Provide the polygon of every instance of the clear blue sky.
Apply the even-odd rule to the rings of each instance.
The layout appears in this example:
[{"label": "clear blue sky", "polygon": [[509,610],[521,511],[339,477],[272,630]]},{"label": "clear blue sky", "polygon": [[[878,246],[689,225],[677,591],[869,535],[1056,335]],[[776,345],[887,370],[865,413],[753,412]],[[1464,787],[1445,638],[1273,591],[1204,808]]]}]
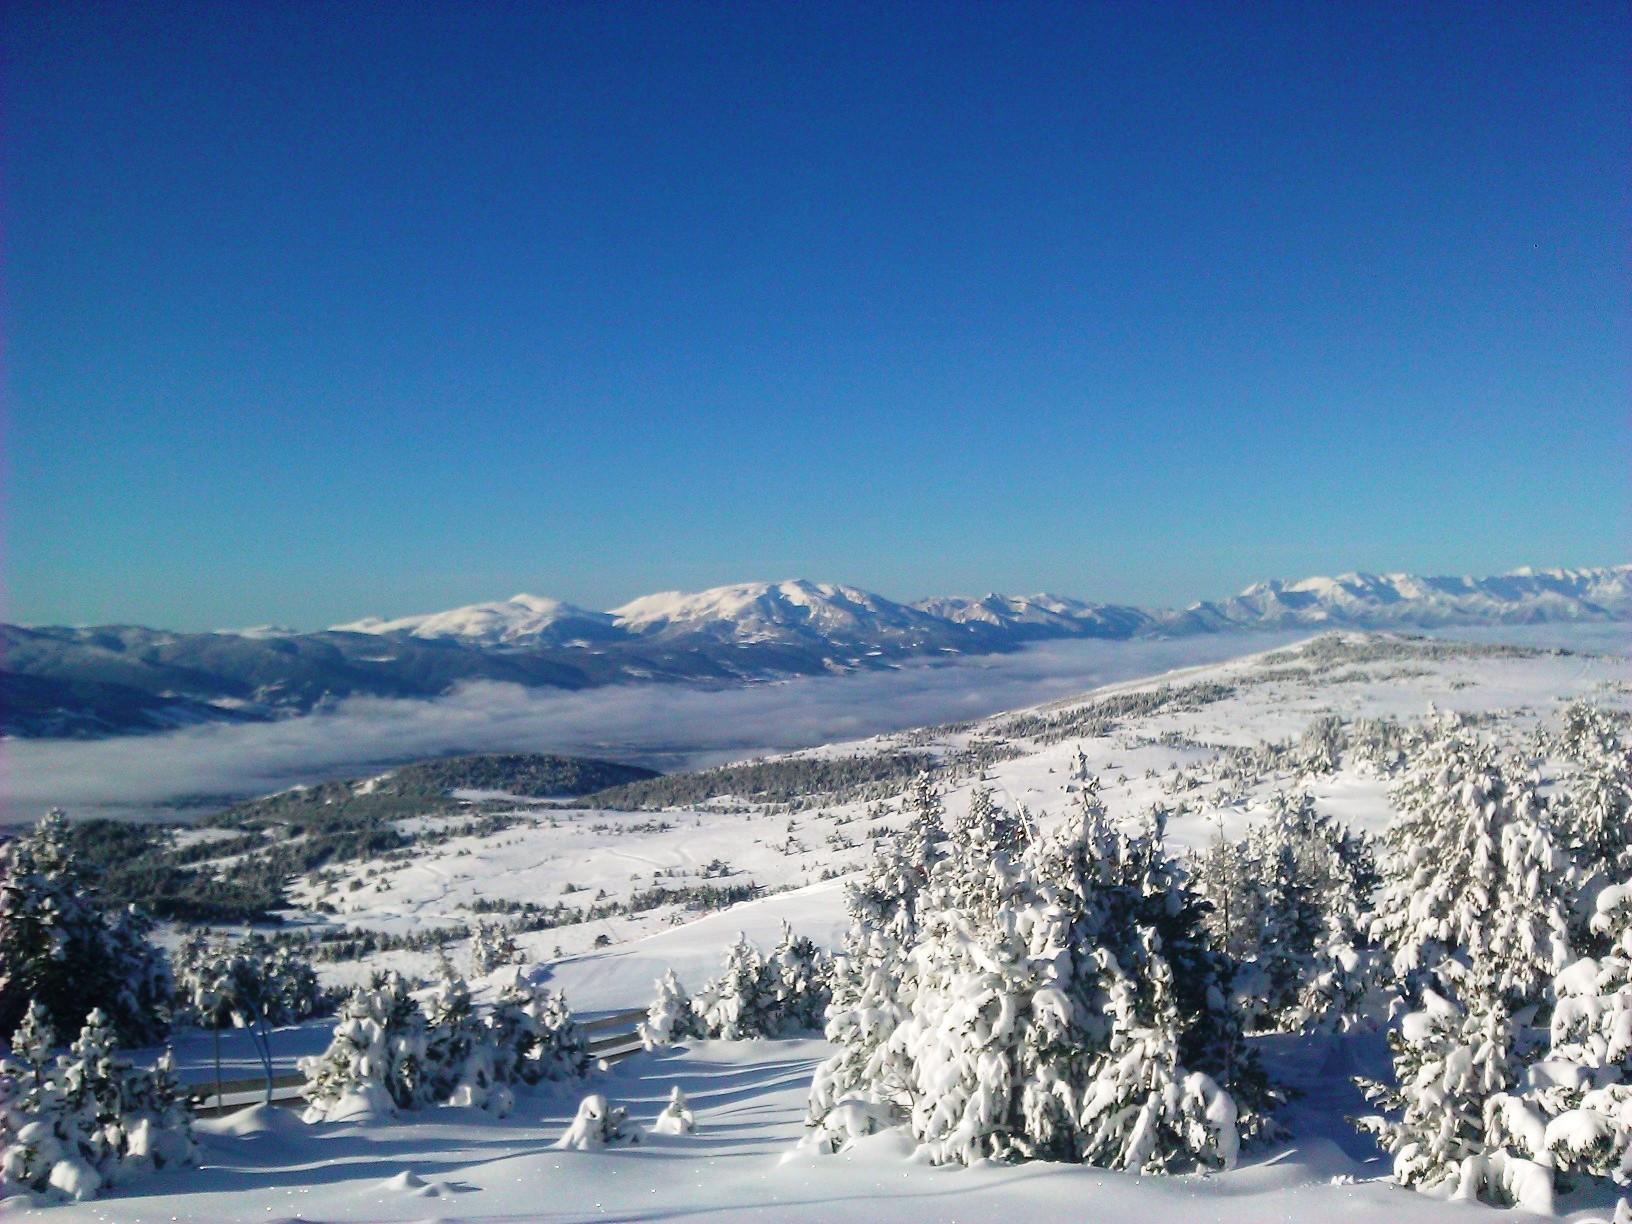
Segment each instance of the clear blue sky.
[{"label": "clear blue sky", "polygon": [[517,4],[9,4],[5,11],[5,615],[26,622],[138,621],[192,629],[273,621],[305,627],[536,591],[599,607],[648,591],[797,575],[854,582],[893,595],[1039,589],[1156,604],[1221,595],[1257,578],[1363,568],[1486,573],[1521,564],[1600,564],[1628,560],[1632,112],[1626,4]]}]

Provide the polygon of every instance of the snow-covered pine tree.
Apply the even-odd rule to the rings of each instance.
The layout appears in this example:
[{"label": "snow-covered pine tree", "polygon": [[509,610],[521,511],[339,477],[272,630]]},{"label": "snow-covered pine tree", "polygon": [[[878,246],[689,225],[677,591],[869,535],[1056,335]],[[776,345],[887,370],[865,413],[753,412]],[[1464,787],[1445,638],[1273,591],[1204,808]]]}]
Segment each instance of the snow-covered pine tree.
[{"label": "snow-covered pine tree", "polygon": [[1495,980],[1487,976],[1480,982],[1469,981],[1470,1005],[1466,1008],[1426,987],[1421,991],[1422,1009],[1408,1014],[1387,1039],[1394,1058],[1394,1085],[1357,1079],[1368,1099],[1396,1117],[1373,1116],[1356,1120],[1362,1130],[1376,1135],[1394,1159],[1394,1176],[1399,1183],[1429,1192],[1450,1193],[1467,1188],[1477,1195],[1500,1202],[1504,1135],[1489,1133],[1487,1105],[1513,1087],[1516,1075],[1511,1018]]},{"label": "snow-covered pine tree", "polygon": [[1326,715],[1314,720],[1302,733],[1295,756],[1298,771],[1308,774],[1322,774],[1335,772],[1340,766],[1346,738],[1343,720],[1335,715]]},{"label": "snow-covered pine tree", "polygon": [[[952,856],[938,868],[926,893],[923,925],[911,958],[918,976],[909,1014],[888,1040],[907,1076],[908,1125],[924,1156],[936,1162],[1022,1157],[1133,1162],[1135,1167],[1166,1170],[1231,1163],[1243,1129],[1261,1125],[1254,1112],[1241,1117],[1234,1098],[1185,1051],[1234,1073],[1249,1093],[1262,1087],[1226,1004],[1228,962],[1205,946],[1200,904],[1162,848],[1162,816],[1154,814],[1144,834],[1133,837],[1111,830],[1092,787],[1087,787],[1074,821],[1030,844],[1017,862],[1003,848],[965,857],[965,840],[954,837]],[[1139,964],[1138,983],[1162,982],[1141,1005],[1133,975],[1120,972],[1121,963]],[[839,1103],[832,1112],[844,1120],[857,1111]],[[1175,983],[1181,972],[1193,980],[1188,992]],[[1155,922],[1172,932],[1166,946]]]},{"label": "snow-covered pine tree", "polygon": [[471,972],[473,977],[484,977],[503,967],[517,965],[523,961],[524,955],[507,928],[500,923],[478,921],[472,935],[470,948]]},{"label": "snow-covered pine tree", "polygon": [[773,1035],[800,1032],[821,1028],[830,1000],[830,962],[809,937],[795,935],[789,925],[784,921],[780,940],[763,963],[766,983],[774,1001],[772,1018],[766,1023]]},{"label": "snow-covered pine tree", "polygon": [[976,790],[969,811],[953,831],[948,857],[936,865],[922,899],[918,937],[910,953],[916,984],[908,1014],[889,1036],[889,1046],[907,1070],[908,1124],[923,1153],[937,1164],[1009,1155],[1018,1126],[1013,1107],[1021,1085],[1018,1076],[1019,1010],[1039,983],[1028,957],[1021,913],[1029,900],[1018,856],[1020,837],[1014,819],[994,804],[988,791]]},{"label": "snow-covered pine tree", "polygon": [[1236,1100],[1205,1073],[1188,1071],[1180,1062],[1180,1020],[1171,969],[1162,954],[1159,936],[1147,928],[1140,932],[1139,948],[1124,968],[1107,948],[1095,950],[1100,974],[1108,985],[1105,1014],[1110,1023],[1106,1042],[1081,1090],[1080,1125],[1082,1160],[1098,1166],[1147,1173],[1169,1173],[1197,1168],[1232,1168],[1241,1145]]},{"label": "snow-covered pine tree", "polygon": [[1621,725],[1606,713],[1586,704],[1575,704],[1565,712],[1565,726],[1557,744],[1565,762],[1550,808],[1553,823],[1572,858],[1579,876],[1572,937],[1584,952],[1604,951],[1590,929],[1594,898],[1601,889],[1632,878],[1632,748],[1625,740]]},{"label": "snow-covered pine tree", "polygon": [[776,1000],[767,980],[762,956],[742,932],[727,951],[725,967],[720,976],[709,981],[693,1000],[693,1009],[699,1029],[705,1036],[730,1040],[774,1035],[776,1020]]},{"label": "snow-covered pine tree", "polygon": [[906,835],[887,840],[869,863],[861,881],[846,886],[845,899],[850,922],[841,954],[834,958],[825,1033],[836,1052],[819,1066],[813,1079],[809,1125],[821,1129],[815,1143],[841,1142],[899,1120],[909,1106],[906,1073],[898,1054],[889,1047],[889,1036],[909,1011],[916,976],[907,954],[918,938],[920,897],[931,871],[941,856],[934,840],[911,835],[911,825]]},{"label": "snow-covered pine tree", "polygon": [[1448,959],[1469,967],[1490,961],[1488,975],[1512,1005],[1538,999],[1553,975],[1568,961],[1568,899],[1571,887],[1567,863],[1556,846],[1533,784],[1499,762],[1493,750],[1454,725],[1441,725],[1424,742],[1414,769],[1392,792],[1397,812],[1383,836],[1382,888],[1371,933],[1391,952],[1395,972],[1412,988],[1440,984],[1442,994],[1461,973],[1455,965],[1440,969]]},{"label": "snow-covered pine tree", "polygon": [[111,1020],[99,1009],[92,1010],[75,1042],[45,1071],[41,1047],[47,1038],[40,1011],[32,1012],[22,1037],[29,1062],[21,1092],[14,1092],[16,1073],[0,1072],[8,1082],[0,1108],[0,1137],[7,1141],[0,1159],[0,1185],[77,1199],[93,1197],[99,1190],[145,1169],[179,1166],[195,1162],[191,1107],[174,1076],[168,1052],[152,1070],[137,1070],[118,1055]]},{"label": "snow-covered pine tree", "polygon": [[150,923],[134,910],[103,911],[93,879],[71,854],[64,817],[53,811],[31,833],[0,844],[0,1033],[14,1030],[33,1001],[43,1005],[54,1024],[65,1029],[82,1019],[84,999],[99,1000],[124,1042],[134,1045],[152,1044],[164,1036],[170,984],[167,960],[149,940]]},{"label": "snow-covered pine tree", "polygon": [[545,1080],[563,1080],[581,1077],[588,1072],[591,1060],[584,1030],[574,1021],[562,993],[526,983],[518,969],[512,982],[502,991],[489,1018],[495,1049],[495,1066],[501,1082],[535,1084]]},{"label": "snow-covered pine tree", "polygon": [[297,1064],[306,1077],[307,1122],[315,1122],[394,1114],[398,1108],[417,1108],[429,1101],[429,1088],[426,1073],[426,1018],[399,973],[376,973],[367,986],[360,986],[343,1002],[329,1047],[322,1055],[303,1058]]},{"label": "snow-covered pine tree", "polygon": [[917,864],[924,870],[940,856],[940,844],[945,838],[944,809],[930,773],[926,770],[916,777],[903,805],[909,819],[900,836],[902,854],[909,863]]},{"label": "snow-covered pine tree", "polygon": [[645,1049],[650,1050],[661,1048],[680,1040],[701,1035],[693,1014],[691,1001],[673,970],[669,969],[656,984],[656,994],[648,1009],[647,1017],[637,1028]]},{"label": "snow-covered pine tree", "polygon": [[48,1189],[54,1160],[70,1141],[59,1083],[54,1076],[52,1051],[58,1040],[43,1005],[32,1004],[10,1042],[11,1058],[0,1058],[0,1187],[40,1192]]},{"label": "snow-covered pine tree", "polygon": [[1571,963],[1553,979],[1551,995],[1557,1001],[1552,1011],[1547,1056],[1529,1067],[1524,1087],[1489,1103],[1489,1129],[1517,1153],[1564,1173],[1612,1178],[1623,1185],[1632,1180],[1632,886],[1618,885],[1599,890],[1592,924],[1594,937],[1608,950],[1598,957],[1583,957]]},{"label": "snow-covered pine tree", "polygon": [[488,1108],[501,1116],[508,1113],[514,1101],[497,1072],[495,1029],[476,1012],[467,983],[454,973],[443,977],[425,1008],[425,1073],[429,1100],[455,1105]]}]

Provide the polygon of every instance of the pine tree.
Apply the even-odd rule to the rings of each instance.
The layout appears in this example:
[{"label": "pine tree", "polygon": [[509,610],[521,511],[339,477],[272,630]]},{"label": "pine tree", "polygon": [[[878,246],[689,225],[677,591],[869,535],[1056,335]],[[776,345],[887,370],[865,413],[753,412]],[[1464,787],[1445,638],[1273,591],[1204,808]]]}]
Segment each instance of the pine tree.
[{"label": "pine tree", "polygon": [[831,996],[829,962],[810,938],[796,935],[784,921],[780,940],[766,959],[763,970],[767,987],[773,997],[772,1014],[765,1024],[770,1034],[786,1034],[821,1028]]},{"label": "pine tree", "polygon": [[99,1008],[92,1011],[71,1047],[47,1066],[47,1050],[52,1038],[42,1007],[32,1008],[15,1038],[14,1052],[24,1061],[0,1060],[0,1189],[20,1189],[51,1196],[83,1199],[142,1170],[186,1165],[196,1161],[190,1104],[174,1075],[168,1051],[149,1071],[137,1070],[118,1055],[111,1020]]},{"label": "pine tree", "polygon": [[94,882],[70,852],[64,818],[55,812],[43,819],[32,833],[0,844],[0,1033],[16,1028],[32,1003],[39,1002],[59,1029],[79,1021],[85,999],[99,1000],[123,1041],[133,1045],[148,1045],[164,1037],[170,985],[165,956],[149,941],[150,923],[133,909],[103,911]]},{"label": "pine tree", "polygon": [[1401,1184],[1432,1192],[1451,1192],[1471,1178],[1480,1189],[1490,1168],[1485,1159],[1502,1150],[1487,1131],[1488,1103],[1504,1094],[1516,1083],[1510,1015],[1493,979],[1472,986],[1472,1004],[1465,1008],[1425,987],[1422,992],[1422,1010],[1407,1015],[1388,1039],[1393,1055],[1395,1082],[1392,1086],[1362,1079],[1358,1081],[1369,1100],[1399,1117],[1374,1116],[1358,1120],[1362,1130],[1375,1134],[1394,1158],[1394,1176]]},{"label": "pine tree", "polygon": [[1452,961],[1486,972],[1512,1006],[1539,999],[1549,980],[1569,960],[1568,903],[1572,883],[1565,861],[1554,842],[1534,786],[1500,763],[1491,749],[1452,727],[1442,727],[1426,742],[1416,769],[1393,791],[1398,813],[1385,832],[1382,890],[1372,931],[1392,953],[1395,972],[1413,987],[1453,982],[1462,973]]},{"label": "pine tree", "polygon": [[[1206,947],[1199,902],[1162,848],[1162,817],[1154,813],[1144,835],[1131,837],[1111,829],[1092,785],[1083,788],[1074,818],[1011,858],[1018,836],[954,836],[952,854],[934,873],[925,894],[923,923],[910,957],[917,977],[909,1013],[887,1043],[906,1076],[907,1123],[924,1156],[935,1162],[1039,1158],[1094,1161],[1160,1170],[1230,1164],[1241,1136],[1259,1125],[1201,1065],[1209,1061],[1253,1092],[1256,1070],[1227,1007],[1227,961]],[[855,1134],[853,1121],[838,1102],[841,1129]],[[1005,823],[990,813],[981,819],[989,831]],[[1122,974],[1123,963],[1139,965],[1137,974]]]},{"label": "pine tree", "polygon": [[773,1035],[776,1009],[776,1000],[767,980],[761,955],[742,932],[727,951],[725,967],[720,976],[708,982],[693,1000],[693,1011],[702,1033],[710,1037],[732,1040]]},{"label": "pine tree", "polygon": [[573,1018],[562,993],[526,983],[518,970],[512,982],[501,992],[490,1018],[496,1049],[496,1069],[501,1080],[508,1083],[536,1084],[540,1082],[578,1078],[586,1074],[592,1062],[585,1033]]},{"label": "pine tree", "polygon": [[467,983],[455,974],[448,974],[440,982],[426,1007],[425,1064],[429,1100],[460,1106],[489,1108],[501,1116],[508,1113],[514,1099],[500,1081],[494,1030],[474,1008]]},{"label": "pine tree", "polygon": [[375,975],[367,986],[358,987],[342,1004],[330,1045],[322,1055],[300,1059],[298,1068],[306,1075],[307,1122],[394,1115],[398,1108],[419,1108],[431,1098],[426,1072],[426,1018],[399,974],[390,972]]},{"label": "pine tree", "polygon": [[645,1049],[652,1050],[664,1047],[689,1037],[702,1036],[693,1013],[691,1000],[671,968],[656,984],[657,992],[648,1010],[647,1017],[637,1028]]},{"label": "pine tree", "polygon": [[519,964],[524,960],[524,954],[509,931],[499,923],[478,922],[472,935],[470,951],[472,977],[483,977],[503,967]]},{"label": "pine tree", "polygon": [[1619,724],[1599,709],[1579,703],[1566,710],[1564,731],[1559,740],[1559,749],[1566,762],[1551,809],[1553,823],[1573,859],[1580,879],[1571,936],[1584,952],[1604,950],[1587,926],[1593,913],[1593,901],[1600,890],[1632,878],[1632,749],[1624,741]]}]

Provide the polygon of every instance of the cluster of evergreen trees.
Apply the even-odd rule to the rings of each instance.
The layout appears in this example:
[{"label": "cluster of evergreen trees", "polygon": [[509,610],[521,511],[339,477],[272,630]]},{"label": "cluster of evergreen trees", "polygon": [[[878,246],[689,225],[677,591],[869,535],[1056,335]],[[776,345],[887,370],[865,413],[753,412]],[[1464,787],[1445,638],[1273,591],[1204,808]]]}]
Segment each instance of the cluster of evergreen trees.
[{"label": "cluster of evergreen trees", "polygon": [[196,1159],[190,1102],[173,1074],[168,1053],[151,1069],[137,1070],[116,1054],[117,1036],[107,1013],[93,1009],[78,1037],[63,1054],[52,1055],[58,1039],[43,1005],[30,1006],[11,1040],[11,1056],[0,1058],[0,1198],[19,1192],[84,1199],[140,1170],[190,1164]]},{"label": "cluster of evergreen trees", "polygon": [[1424,1189],[1549,1210],[1553,1191],[1584,1175],[1632,1181],[1632,873],[1632,759],[1619,722],[1588,706],[1569,709],[1561,735],[1534,746],[1561,764],[1556,779],[1544,779],[1534,757],[1503,755],[1464,726],[1445,720],[1424,737],[1393,797],[1399,814],[1383,837],[1382,883],[1371,930],[1386,951],[1397,990],[1416,1006],[1391,1035],[1395,1083],[1363,1085],[1384,1113],[1363,1121],[1394,1155],[1397,1180]]},{"label": "cluster of evergreen trees", "polygon": [[502,1117],[514,1105],[513,1085],[583,1076],[591,1063],[586,1040],[559,993],[525,983],[519,972],[488,1009],[475,1006],[465,981],[444,966],[444,978],[425,1008],[410,994],[407,982],[395,972],[378,974],[344,1000],[329,1047],[322,1055],[301,1059],[300,1068],[307,1078],[307,1121],[331,1121],[395,1115],[397,1111],[441,1103],[487,1108]]},{"label": "cluster of evergreen trees", "polygon": [[172,983],[165,957],[150,941],[151,922],[136,909],[103,906],[94,880],[83,868],[70,848],[66,820],[54,811],[28,834],[0,844],[0,1035],[12,1034],[35,1003],[59,1031],[73,1031],[86,1016],[86,1000],[95,1000],[122,1044],[148,1045],[164,1037]]},{"label": "cluster of evergreen trees", "polygon": [[830,999],[830,961],[808,937],[796,936],[784,922],[781,939],[768,955],[763,955],[741,934],[727,951],[723,972],[690,997],[671,970],[657,984],[657,993],[639,1032],[646,1049],[658,1048],[686,1038],[738,1039],[782,1036],[820,1028]]},{"label": "cluster of evergreen trees", "polygon": [[1060,828],[1038,836],[1024,811],[1006,811],[982,790],[950,831],[926,782],[912,796],[913,819],[895,845],[883,850],[847,898],[853,923],[837,967],[826,1035],[839,1048],[816,1072],[811,1095],[810,1143],[828,1151],[882,1127],[903,1126],[936,1163],[1042,1157],[1148,1172],[1233,1165],[1241,1141],[1268,1127],[1268,1089],[1230,1001],[1234,963],[1211,947],[1203,920],[1206,907],[1164,845],[1164,814],[1157,810],[1138,833],[1115,829],[1090,781],[1077,789],[1077,806]]}]

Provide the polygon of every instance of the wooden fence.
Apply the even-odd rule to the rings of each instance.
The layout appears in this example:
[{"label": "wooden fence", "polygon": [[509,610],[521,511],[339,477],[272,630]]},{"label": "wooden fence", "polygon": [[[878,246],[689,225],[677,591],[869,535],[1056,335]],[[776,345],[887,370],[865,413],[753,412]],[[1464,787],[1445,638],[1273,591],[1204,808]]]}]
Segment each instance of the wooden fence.
[{"label": "wooden fence", "polygon": [[[604,1063],[614,1063],[641,1051],[642,1044],[635,1026],[646,1017],[646,1009],[634,1009],[579,1022],[588,1037],[588,1048],[593,1058]],[[222,1081],[218,1097],[214,1081],[195,1084],[193,1099],[198,1116],[214,1116],[250,1105],[259,1104],[266,1099],[266,1078],[262,1076]],[[297,1071],[274,1074],[272,1081],[272,1104],[294,1108],[304,1104],[305,1076]]]}]

